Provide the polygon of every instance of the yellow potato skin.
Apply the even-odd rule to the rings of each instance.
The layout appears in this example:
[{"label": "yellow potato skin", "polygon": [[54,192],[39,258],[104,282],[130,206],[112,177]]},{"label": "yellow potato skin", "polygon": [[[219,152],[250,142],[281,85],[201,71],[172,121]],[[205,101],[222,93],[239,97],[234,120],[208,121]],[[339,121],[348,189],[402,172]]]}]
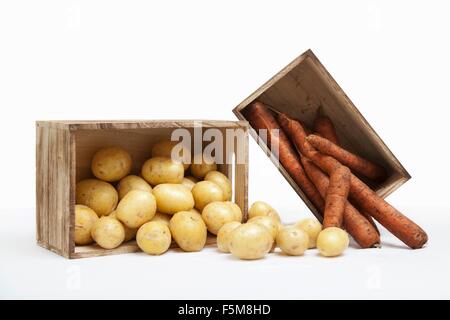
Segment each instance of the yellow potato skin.
[{"label": "yellow potato skin", "polygon": [[241,225],[231,232],[229,246],[230,251],[232,255],[245,260],[251,260],[263,258],[271,249],[273,245],[273,238],[266,228],[256,223],[247,223]]},{"label": "yellow potato skin", "polygon": [[147,182],[153,186],[160,184],[170,183],[174,184],[178,184],[182,182],[184,175],[184,168],[182,163],[172,161],[170,158],[164,157],[155,157],[146,161],[143,166],[141,170],[141,175]]},{"label": "yellow potato skin", "polygon": [[208,231],[215,235],[219,232],[220,228],[226,223],[234,221],[238,221],[235,213],[229,203],[220,201],[214,201],[205,206],[202,212],[202,217],[207,227]]},{"label": "yellow potato skin", "polygon": [[255,223],[260,225],[266,228],[274,240],[275,240],[276,237],[279,230],[280,226],[279,222],[275,219],[271,217],[267,216],[257,216],[250,219],[249,219],[247,223]]},{"label": "yellow potato skin", "polygon": [[235,203],[230,201],[225,201],[225,203],[229,205],[234,213],[235,217],[235,221],[242,222],[243,216],[241,208]]},{"label": "yellow potato skin", "polygon": [[183,177],[181,184],[187,188],[191,191],[194,186],[195,186],[196,182],[195,182],[192,180],[186,177],[184,179]]},{"label": "yellow potato skin", "polygon": [[118,205],[116,211],[116,216],[118,220],[130,228],[138,228],[145,223],[152,219],[156,212],[156,200],[153,194],[145,191],[139,190],[133,190],[128,193],[123,198]]},{"label": "yellow potato skin", "polygon": [[[158,142],[152,147],[151,155],[152,153],[152,157],[161,157],[172,158],[172,149],[180,142],[176,141],[166,140],[162,140]],[[183,162],[183,157],[189,158],[189,161],[191,160],[191,154],[189,149],[182,146],[182,147],[179,154],[178,153],[179,159],[172,159],[175,161]],[[184,169],[185,170],[189,169],[190,164],[189,162],[188,163],[183,163]]]},{"label": "yellow potato skin", "polygon": [[117,188],[119,196],[119,200],[121,200],[129,191],[134,190],[139,190],[146,191],[152,193],[152,187],[142,178],[138,176],[134,175],[130,175],[120,180],[120,181],[117,186]]},{"label": "yellow potato skin", "polygon": [[174,214],[180,211],[188,211],[194,207],[194,198],[191,192],[187,188],[180,184],[160,184],[153,189],[153,193],[156,199],[157,206],[157,210],[162,213],[170,214]]},{"label": "yellow potato skin", "polygon": [[241,224],[241,223],[236,221],[232,221],[223,225],[220,229],[217,235],[217,244],[218,250],[224,253],[229,253],[230,251],[229,246],[231,233],[237,228],[242,225]]},{"label": "yellow potato skin", "polygon": [[106,182],[100,180],[94,179],[87,179],[81,181],[77,183],[76,188],[76,203],[79,204],[85,205],[89,207],[96,212],[99,217],[108,215],[116,208],[118,201],[118,194],[115,188],[110,184]]},{"label": "yellow potato skin", "polygon": [[131,170],[132,163],[132,159],[130,154],[124,149],[119,147],[107,147],[109,148],[104,148],[97,151],[94,156],[91,163],[91,169],[94,176],[101,180],[110,182],[117,181],[128,175]]},{"label": "yellow potato skin", "polygon": [[193,252],[202,250],[205,245],[207,236],[207,229],[205,224],[200,215],[196,213],[187,211],[182,211],[175,214],[170,221],[170,231],[174,240],[182,250],[189,252]]},{"label": "yellow potato skin", "polygon": [[342,229],[335,227],[330,227],[322,230],[319,234],[317,238],[317,248],[320,254],[325,257],[335,257],[340,255],[348,248],[349,244],[349,237],[346,231]]},{"label": "yellow potato skin", "polygon": [[231,200],[232,196],[232,186],[231,182],[226,175],[218,171],[209,171],[204,178],[205,181],[210,181],[217,184],[222,190],[224,195],[224,201],[228,201]]},{"label": "yellow potato skin", "polygon": [[224,198],[222,189],[216,184],[212,182],[208,181],[200,181],[193,187],[192,192],[194,198],[195,204],[195,208],[201,212],[206,205],[214,201],[223,201]]},{"label": "yellow potato skin", "polygon": [[295,226],[300,228],[303,230],[308,234],[309,238],[309,244],[308,248],[311,249],[316,247],[316,241],[319,234],[322,230],[322,226],[320,222],[317,219],[313,218],[306,218],[299,221],[295,224]]},{"label": "yellow potato skin", "polygon": [[[122,223],[123,227],[124,227],[125,235],[124,242],[130,241],[130,240],[134,239],[138,230],[137,228],[130,228],[126,226],[126,225]],[[117,218],[116,213],[116,211],[113,211],[112,213],[107,216],[118,220],[120,222]]]},{"label": "yellow potato skin", "polygon": [[190,169],[191,174],[196,178],[201,180],[202,179],[206,176],[208,172],[213,171],[217,171],[217,164],[211,159],[204,158],[201,154],[196,154],[198,155],[195,155],[192,163]]},{"label": "yellow potato skin", "polygon": [[171,244],[171,234],[169,229],[167,225],[163,223],[159,222],[150,221],[141,226],[138,231],[136,236],[136,240],[138,245],[141,250],[148,254],[153,255],[159,255],[167,251]]},{"label": "yellow potato skin", "polygon": [[251,205],[248,213],[248,217],[249,219],[253,218],[257,216],[268,216],[273,218],[280,222],[281,222],[280,216],[279,215],[276,210],[267,203],[262,201],[256,201]]},{"label": "yellow potato skin", "polygon": [[159,222],[164,224],[167,226],[169,226],[169,223],[172,216],[171,215],[158,212],[156,212],[156,213],[152,219],[149,221],[154,222]]},{"label": "yellow potato skin", "polygon": [[75,205],[75,226],[74,241],[76,245],[84,245],[91,244],[93,241],[91,234],[92,227],[99,218],[95,212],[90,208],[84,205]]},{"label": "yellow potato skin", "polygon": [[124,241],[125,237],[125,232],[123,226],[117,219],[105,216],[107,217],[102,217],[98,220],[96,222],[92,228],[91,233],[92,237],[99,246],[105,249],[113,249],[117,247]]},{"label": "yellow potato skin", "polygon": [[295,256],[303,255],[308,248],[309,244],[309,237],[307,233],[300,228],[293,226],[284,226],[278,231],[276,238],[276,243],[285,254]]}]

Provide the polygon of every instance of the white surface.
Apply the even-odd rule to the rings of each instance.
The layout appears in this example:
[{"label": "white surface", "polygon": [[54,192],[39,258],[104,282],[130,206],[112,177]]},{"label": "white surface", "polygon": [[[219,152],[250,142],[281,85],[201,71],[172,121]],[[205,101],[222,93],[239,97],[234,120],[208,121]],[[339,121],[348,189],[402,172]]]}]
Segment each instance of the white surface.
[{"label": "white surface", "polygon": [[[449,297],[448,280],[444,272],[449,266],[450,257],[445,247],[450,219],[448,213],[449,110],[448,87],[450,44],[447,40],[450,27],[449,2],[385,1],[228,1],[220,3],[208,1],[121,2],[112,1],[1,1],[0,6],[0,93],[2,169],[0,223],[0,297],[139,297],[208,298],[251,297],[257,298],[344,297]],[[376,251],[352,250],[343,259],[323,260],[310,255],[296,259],[275,256],[260,262],[244,263],[231,260],[210,250],[197,254],[170,254],[159,258],[131,255],[68,262],[34,245],[34,170],[35,119],[92,119],[175,118],[234,119],[231,109],[308,47],[312,49],[363,114],[414,178],[388,199],[429,231],[431,242],[430,247],[419,252],[389,247]],[[250,148],[250,200],[263,199],[273,204],[288,219],[308,216],[309,212],[252,140]],[[381,269],[381,285],[379,290],[368,289],[368,282]],[[80,270],[80,288],[72,290],[70,276]],[[115,286],[110,280],[123,269],[129,270],[133,278],[119,277]],[[174,270],[184,270],[188,279],[180,279]],[[154,269],[165,273],[167,278],[152,276]],[[271,275],[261,282],[260,275]]]}]

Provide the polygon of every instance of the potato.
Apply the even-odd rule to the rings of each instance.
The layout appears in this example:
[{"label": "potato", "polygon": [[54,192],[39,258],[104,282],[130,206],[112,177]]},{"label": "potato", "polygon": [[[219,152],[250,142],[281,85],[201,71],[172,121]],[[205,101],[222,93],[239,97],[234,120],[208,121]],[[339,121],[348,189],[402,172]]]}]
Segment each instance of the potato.
[{"label": "potato", "polygon": [[[161,157],[172,158],[172,153],[173,148],[181,142],[168,140],[163,140],[158,142],[153,146],[151,151],[152,157]],[[182,162],[185,170],[189,168],[191,160],[191,154],[190,150],[181,144],[178,148],[179,153],[175,154],[176,158],[172,159],[176,162]],[[184,161],[185,157],[189,161]]]},{"label": "potato", "polygon": [[195,155],[192,163],[190,169],[191,173],[195,178],[199,179],[203,179],[206,175],[208,172],[217,170],[217,164],[213,161],[215,160],[208,157],[204,157],[202,154],[198,154],[196,155]]},{"label": "potato", "polygon": [[122,199],[117,207],[116,214],[117,219],[123,223],[130,228],[138,228],[145,223],[152,219],[156,212],[156,200],[154,195],[146,191],[138,190],[132,190]]},{"label": "potato", "polygon": [[[128,227],[124,224],[122,224],[124,228],[125,234],[124,242],[130,241],[130,240],[134,239],[138,230],[138,228],[130,228]],[[118,212],[114,211],[112,213],[107,216],[113,218],[114,218],[118,220],[116,215],[117,213]]]},{"label": "potato", "polygon": [[185,251],[191,252],[196,251],[200,251],[205,246],[207,235],[207,230],[206,226],[204,222],[199,214],[187,211],[182,211],[175,214],[170,221],[170,230],[173,238],[180,248]]},{"label": "potato", "polygon": [[271,217],[267,216],[257,216],[250,219],[249,219],[247,223],[255,223],[260,225],[266,228],[274,240],[275,240],[277,234],[280,227],[280,226],[279,222],[275,219]]},{"label": "potato", "polygon": [[76,188],[76,203],[79,204],[85,205],[89,207],[96,212],[99,217],[104,216],[109,214],[116,208],[118,201],[118,194],[115,188],[110,184],[106,182],[95,179],[86,179],[88,180],[83,180],[77,183]]},{"label": "potato", "polygon": [[202,211],[205,206],[210,203],[214,201],[223,201],[224,199],[223,192],[221,188],[216,184],[212,182],[208,181],[200,181],[193,187],[192,192],[194,198],[195,204],[195,208]]},{"label": "potato", "polygon": [[267,229],[261,225],[256,223],[247,223],[238,227],[230,233],[230,238],[229,247],[231,254],[241,259],[251,260],[254,259],[259,259],[263,257],[271,250],[273,243],[273,238]]},{"label": "potato", "polygon": [[194,186],[195,186],[196,182],[192,181],[194,180],[189,179],[186,177],[182,179],[181,184],[187,188],[191,191]]},{"label": "potato", "polygon": [[132,164],[132,159],[130,155],[127,151],[122,148],[118,147],[109,147],[98,150],[93,157],[91,164],[91,169],[94,176],[101,180],[110,182],[117,181],[128,175],[130,173]]},{"label": "potato", "polygon": [[89,244],[93,242],[91,235],[91,230],[96,221],[99,219],[95,211],[88,207],[84,205],[75,205],[75,228],[74,241],[76,245],[85,245]]},{"label": "potato", "polygon": [[237,221],[242,222],[243,216],[241,209],[237,204],[230,201],[225,201],[225,203],[226,203],[230,206],[233,211],[235,215],[235,221]]},{"label": "potato", "polygon": [[209,171],[204,178],[205,181],[210,181],[217,184],[222,190],[224,195],[224,201],[226,201],[231,200],[232,196],[232,185],[230,179],[222,173],[218,171]]},{"label": "potato", "polygon": [[158,212],[156,212],[156,213],[152,219],[149,221],[154,222],[159,222],[164,224],[168,226],[169,226],[169,223],[172,216],[170,215]]},{"label": "potato", "polygon": [[160,157],[156,157],[150,159],[145,162],[142,168],[141,173],[142,177],[149,183],[153,186],[160,184],[167,183],[171,183],[176,184],[182,182],[184,175],[184,168],[182,164],[177,162],[172,161],[170,158]]},{"label": "potato", "polygon": [[257,216],[268,216],[274,218],[278,221],[281,222],[280,216],[279,215],[276,210],[271,207],[270,205],[265,202],[261,201],[255,201],[251,206],[248,213],[248,217],[249,219],[253,218]]},{"label": "potato", "polygon": [[141,226],[138,231],[136,236],[136,240],[138,245],[141,250],[148,254],[155,255],[159,255],[167,251],[171,244],[171,235],[168,226],[163,223],[159,222],[150,221]]},{"label": "potato", "polygon": [[295,224],[295,226],[300,228],[308,234],[309,238],[309,244],[308,248],[310,249],[316,247],[316,241],[319,234],[322,229],[322,226],[318,220],[314,218],[306,218],[299,221]]},{"label": "potato", "polygon": [[317,238],[317,248],[319,252],[322,256],[329,257],[333,257],[341,255],[349,245],[349,238],[347,232],[339,228],[335,227],[330,227],[322,230],[319,234]]},{"label": "potato", "polygon": [[99,246],[105,249],[112,249],[117,247],[124,241],[125,237],[125,232],[123,226],[117,219],[105,216],[107,217],[101,217],[93,226],[91,232],[92,237]]},{"label": "potato", "polygon": [[153,189],[153,193],[156,199],[157,207],[158,211],[162,213],[170,214],[174,214],[180,211],[188,211],[194,207],[194,198],[191,192],[187,188],[180,184],[160,184]]},{"label": "potato", "polygon": [[309,244],[309,237],[307,233],[300,228],[293,226],[283,226],[279,231],[276,237],[276,243],[285,254],[296,256],[303,255],[308,248]]},{"label": "potato", "polygon": [[142,178],[138,176],[134,175],[130,175],[120,180],[117,187],[118,192],[119,196],[119,200],[123,198],[129,191],[134,190],[139,190],[146,191],[152,193],[152,187]]},{"label": "potato", "polygon": [[241,226],[241,223],[236,221],[232,221],[223,225],[220,229],[217,235],[217,244],[218,250],[224,253],[229,253],[230,251],[229,246],[231,233],[238,227]]},{"label": "potato", "polygon": [[214,201],[205,206],[202,212],[202,217],[206,225],[209,232],[216,235],[221,227],[225,224],[232,221],[238,221],[237,217],[233,209],[228,202],[224,202],[218,201]]}]

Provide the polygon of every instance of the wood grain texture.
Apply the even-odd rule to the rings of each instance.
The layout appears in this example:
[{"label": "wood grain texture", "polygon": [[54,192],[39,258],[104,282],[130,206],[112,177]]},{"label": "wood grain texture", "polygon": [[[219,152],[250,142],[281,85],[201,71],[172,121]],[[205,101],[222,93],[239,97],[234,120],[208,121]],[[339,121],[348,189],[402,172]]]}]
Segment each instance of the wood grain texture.
[{"label": "wood grain texture", "polygon": [[[256,99],[266,104],[276,112],[281,112],[304,123],[311,128],[317,111],[320,106],[324,114],[332,120],[336,128],[341,145],[352,152],[381,165],[388,170],[388,179],[381,184],[370,184],[381,197],[386,197],[411,178],[409,174],[371,126],[317,58],[312,51],[308,50],[297,58],[254,92],[236,107],[233,111],[240,120],[246,120],[245,113],[245,108],[251,104]],[[287,174],[285,169],[280,166],[279,170],[307,205],[313,213],[317,214],[317,210],[310,203],[303,193]],[[271,151],[262,142],[260,145],[266,154]],[[250,134],[258,141],[258,136],[255,130],[251,129]],[[275,165],[279,163],[268,153]]]},{"label": "wood grain texture", "polygon": [[[80,258],[140,251],[135,242],[128,242],[115,249],[105,250],[96,245],[86,246],[75,246],[74,241],[75,211],[75,188],[78,181],[91,177],[90,164],[93,154],[100,148],[114,145],[121,146],[131,153],[133,160],[133,166],[132,173],[139,174],[141,166],[150,156],[152,146],[160,140],[170,138],[172,131],[178,128],[186,128],[192,135],[195,128],[200,122],[196,120],[187,120],[161,121],[37,121],[36,126],[36,197],[37,207],[36,218],[37,240],[38,244],[68,258]],[[241,159],[244,159],[244,163],[233,162],[219,165],[219,169],[233,181],[235,187],[233,197],[242,210],[245,220],[247,216],[248,170],[248,123],[244,121],[217,121],[204,120],[200,123],[202,127],[200,134],[207,128],[216,128],[224,134],[224,156],[237,161],[237,153],[242,153]],[[228,128],[234,132],[240,129],[244,132],[241,143],[237,144],[230,150],[225,147],[227,137],[225,133]],[[215,244],[215,236],[209,235],[207,245]]]}]

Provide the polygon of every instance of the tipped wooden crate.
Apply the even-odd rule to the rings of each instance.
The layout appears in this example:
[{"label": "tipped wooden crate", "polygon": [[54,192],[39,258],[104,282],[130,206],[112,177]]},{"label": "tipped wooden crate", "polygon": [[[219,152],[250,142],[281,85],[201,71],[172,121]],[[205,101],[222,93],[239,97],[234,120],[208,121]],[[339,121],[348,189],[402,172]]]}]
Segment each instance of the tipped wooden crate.
[{"label": "tipped wooden crate", "polygon": [[[236,107],[233,111],[240,120],[246,120],[246,109],[253,101],[258,100],[266,104],[275,112],[282,112],[293,118],[300,120],[311,128],[318,108],[322,107],[324,114],[330,117],[336,128],[342,147],[382,165],[388,172],[388,179],[380,184],[371,184],[372,188],[382,197],[386,197],[412,177],[406,170],[328,72],[312,51],[308,50],[297,58],[264,84]],[[313,213],[319,218],[318,210],[311,203],[282,166],[279,166],[279,170]],[[250,133],[259,143],[265,153],[269,155],[274,164],[279,164],[265,143],[259,139],[256,131],[251,128]]]},{"label": "tipped wooden crate", "polygon": [[[67,258],[79,258],[132,252],[139,251],[135,241],[125,243],[115,249],[105,250],[96,245],[82,246],[75,246],[74,239],[75,209],[75,186],[78,181],[91,177],[90,165],[92,157],[97,150],[103,147],[114,146],[120,146],[129,151],[133,159],[133,166],[132,173],[138,174],[142,165],[150,156],[151,148],[156,141],[170,137],[173,130],[180,128],[185,128],[193,134],[195,128],[200,131],[215,127],[223,133],[228,129],[235,130],[242,130],[243,134],[241,141],[234,144],[234,149],[228,151],[224,148],[224,156],[234,157],[234,163],[218,164],[219,170],[228,176],[232,180],[234,193],[233,198],[243,212],[245,220],[247,215],[248,161],[248,125],[246,121],[216,121],[201,120],[197,121],[37,121],[36,126],[37,133],[36,158],[37,243],[41,246],[57,253]],[[215,243],[215,238],[208,238],[207,244]],[[224,134],[224,146],[230,137]],[[245,161],[237,163],[238,158]],[[196,127],[201,122],[201,128]]]}]

